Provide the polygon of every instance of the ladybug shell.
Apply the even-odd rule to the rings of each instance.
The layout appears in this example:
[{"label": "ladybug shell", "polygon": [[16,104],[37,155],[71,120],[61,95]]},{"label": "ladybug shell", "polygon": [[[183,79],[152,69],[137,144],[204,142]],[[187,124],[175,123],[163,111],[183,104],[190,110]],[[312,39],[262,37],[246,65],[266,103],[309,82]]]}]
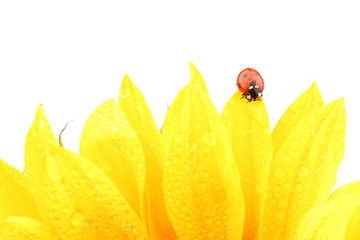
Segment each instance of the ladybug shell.
[{"label": "ladybug shell", "polygon": [[249,89],[250,85],[250,82],[255,81],[260,90],[264,90],[264,82],[259,72],[252,68],[247,68],[240,72],[240,73],[238,76],[236,85],[237,85],[239,89],[242,93],[246,93]]}]

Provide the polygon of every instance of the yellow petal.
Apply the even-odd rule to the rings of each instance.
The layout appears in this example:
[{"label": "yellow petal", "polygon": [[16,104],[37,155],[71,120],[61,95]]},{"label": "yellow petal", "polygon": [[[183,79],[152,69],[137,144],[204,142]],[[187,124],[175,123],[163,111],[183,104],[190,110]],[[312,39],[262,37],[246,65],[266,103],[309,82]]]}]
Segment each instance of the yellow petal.
[{"label": "yellow petal", "polygon": [[300,240],[305,240],[309,239],[314,240],[356,240],[360,239],[360,230],[359,226],[360,222],[360,195],[350,194],[325,203],[310,210],[304,217],[299,225],[295,239]]},{"label": "yellow petal", "polygon": [[135,212],[127,202],[113,183],[97,166],[87,159],[81,156],[75,154],[63,148],[49,144],[47,147],[47,156],[45,182],[45,196],[46,202],[52,222],[62,239],[109,239],[147,239],[146,231],[139,218]]},{"label": "yellow petal", "polygon": [[[196,81],[192,81],[177,98],[181,98],[176,103],[183,104],[183,112],[176,121],[176,127],[174,136],[171,142],[170,155],[165,163],[164,176],[164,188],[165,200],[171,221],[179,238],[184,239],[241,239],[242,234],[244,210],[244,202],[240,182],[240,177],[232,153],[229,139],[224,126],[216,110],[205,91]],[[180,109],[175,104],[173,109]]]},{"label": "yellow petal", "polygon": [[269,181],[268,196],[266,202],[264,216],[263,239],[287,239],[293,236],[297,225],[302,215],[316,205],[326,200],[336,180],[336,172],[344,154],[345,122],[345,111],[343,99],[339,99],[322,108],[317,114],[311,115],[299,122],[296,128],[291,132],[274,157],[271,164],[269,175]]},{"label": "yellow petal", "polygon": [[0,220],[6,219],[9,216],[24,216],[33,218],[40,219],[40,216],[33,198],[30,191],[26,188],[26,179],[24,174],[16,169],[12,167],[0,159]]},{"label": "yellow petal", "polygon": [[105,173],[106,173],[115,184],[126,199],[138,214],[140,217],[140,204],[143,196],[145,176],[145,157],[139,140],[136,133],[133,129],[119,105],[111,99],[101,105],[91,114],[86,123],[83,130],[80,142],[80,149],[79,154],[86,157],[93,162]]},{"label": "yellow petal", "polygon": [[343,196],[349,194],[360,194],[360,180],[353,182],[345,185],[337,189],[329,196],[328,200],[332,200],[337,198],[341,196]]},{"label": "yellow petal", "polygon": [[139,90],[131,81],[128,75],[125,75],[123,79],[120,91],[119,104],[126,114],[127,118],[135,131],[136,131],[140,140],[145,156],[146,168],[145,191],[144,201],[142,213],[143,213],[142,219],[146,225],[150,239],[175,239],[175,234],[167,214],[165,204],[163,193],[163,164],[166,153],[162,136],[155,123],[154,119],[146,102],[143,96]]},{"label": "yellow petal", "polygon": [[10,217],[5,220],[0,222],[0,240],[30,240],[34,239],[39,240],[57,240],[60,238],[56,234],[52,233],[44,224],[34,219],[29,218],[25,217]]},{"label": "yellow petal", "polygon": [[269,119],[263,101],[259,101],[248,103],[246,99],[242,98],[240,91],[237,91],[227,103],[221,115],[231,142],[234,157],[241,175],[241,186],[244,194],[246,210],[245,211],[245,217],[243,239],[258,239],[259,229],[259,224],[264,207],[265,196],[269,169],[272,157],[272,141],[270,133]]},{"label": "yellow petal", "polygon": [[[165,139],[165,142],[168,147],[170,143],[173,138],[175,132],[178,124],[178,119],[181,117],[184,105],[184,98],[185,100],[184,93],[185,95],[188,87],[189,89],[189,85],[187,85],[180,91],[176,97],[168,110],[167,114],[162,127],[162,132]],[[189,62],[190,70],[190,78],[191,82],[197,82],[203,89],[207,94],[207,89],[204,81],[200,73],[196,68],[192,62]]]},{"label": "yellow petal", "polygon": [[315,112],[320,109],[320,107],[324,106],[323,100],[321,96],[320,92],[315,81],[310,88],[306,91],[293,102],[285,112],[280,119],[276,125],[272,133],[273,145],[274,151],[274,155],[275,155],[290,133],[295,127],[301,119]]},{"label": "yellow petal", "polygon": [[185,96],[189,87],[189,85],[187,85],[178,93],[167,112],[162,128],[162,133],[165,140],[165,141],[167,148],[170,144],[178,127],[179,120],[182,114],[183,114],[184,103]]},{"label": "yellow petal", "polygon": [[157,127],[155,121],[151,112],[143,96],[139,90],[131,81],[128,75],[125,75],[123,79],[122,84],[120,90],[120,95],[118,104],[125,113],[127,118],[135,131],[136,131],[143,147],[146,158],[154,160],[150,164],[154,164],[159,165],[162,169],[165,156],[164,142],[163,141],[162,136]]},{"label": "yellow petal", "polygon": [[39,211],[41,215],[44,222],[49,222],[49,218],[45,203],[43,192],[43,179],[42,177],[45,170],[46,152],[46,144],[49,142],[53,144],[58,144],[57,140],[50,126],[50,124],[44,113],[42,105],[39,105],[37,111],[34,121],[28,132],[26,137],[25,148],[25,166],[26,176],[29,186]]},{"label": "yellow petal", "polygon": [[190,81],[195,81],[202,87],[204,91],[208,94],[208,91],[204,80],[201,74],[192,62],[189,61],[190,73]]}]

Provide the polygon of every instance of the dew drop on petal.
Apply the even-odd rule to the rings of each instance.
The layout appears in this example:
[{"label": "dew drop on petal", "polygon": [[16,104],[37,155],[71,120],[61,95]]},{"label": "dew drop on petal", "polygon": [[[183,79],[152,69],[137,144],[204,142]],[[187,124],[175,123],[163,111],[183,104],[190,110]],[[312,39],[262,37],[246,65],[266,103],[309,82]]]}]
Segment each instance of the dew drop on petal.
[{"label": "dew drop on petal", "polygon": [[196,129],[200,129],[201,127],[201,123],[197,121],[198,122],[195,122],[193,126],[195,130]]},{"label": "dew drop on petal", "polygon": [[197,147],[197,144],[194,142],[190,142],[188,146],[188,148],[190,151],[194,151]]},{"label": "dew drop on petal", "polygon": [[281,178],[285,176],[285,172],[283,168],[279,167],[280,168],[277,168],[275,172],[275,176]]},{"label": "dew drop on petal", "polygon": [[50,157],[47,159],[46,166],[47,172],[50,179],[54,181],[57,181],[61,179],[64,175],[64,173],[56,160]]},{"label": "dew drop on petal", "polygon": [[185,137],[185,134],[183,133],[177,133],[175,136],[175,141],[176,143],[180,143],[184,141]]},{"label": "dew drop on petal", "polygon": [[298,173],[300,177],[305,177],[309,172],[306,166],[301,166],[300,168],[299,166]]},{"label": "dew drop on petal", "polygon": [[95,177],[96,173],[96,170],[91,168],[91,170],[90,168],[87,172],[87,176],[91,178]]},{"label": "dew drop on petal", "polygon": [[136,131],[132,130],[130,133],[131,138],[132,137],[136,137],[137,133],[136,135]]},{"label": "dew drop on petal", "polygon": [[124,98],[128,96],[130,91],[130,89],[126,87],[121,87],[120,92],[120,96]]},{"label": "dew drop on petal", "polygon": [[78,227],[86,224],[85,217],[82,213],[82,212],[76,209],[75,209],[73,213],[72,214],[71,218],[71,222],[74,226]]},{"label": "dew drop on petal", "polygon": [[202,138],[205,144],[209,145],[210,146],[214,146],[216,143],[216,134],[212,132],[207,132],[209,133],[204,134]]}]

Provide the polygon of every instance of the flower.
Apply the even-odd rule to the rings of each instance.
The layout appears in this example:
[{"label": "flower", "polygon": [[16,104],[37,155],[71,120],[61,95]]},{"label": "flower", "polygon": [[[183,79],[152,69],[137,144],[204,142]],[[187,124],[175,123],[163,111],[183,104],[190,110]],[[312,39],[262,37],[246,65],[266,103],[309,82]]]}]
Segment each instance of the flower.
[{"label": "flower", "polygon": [[170,108],[164,122],[161,134],[142,95],[127,75],[123,78],[118,103],[111,99],[100,105],[90,116],[85,124],[81,138],[79,155],[60,147],[44,113],[42,104],[38,107],[35,119],[26,137],[25,156],[26,176],[0,159],[0,239],[192,239],[247,239],[358,239],[360,235],[360,181],[343,186],[328,196],[336,180],[336,172],[344,154],[345,120],[345,111],[343,98],[325,105],[315,82],[290,106],[270,134],[269,120],[263,101],[247,103],[238,91],[231,97],[220,116],[210,100],[203,78],[191,62],[191,82],[180,91]]}]

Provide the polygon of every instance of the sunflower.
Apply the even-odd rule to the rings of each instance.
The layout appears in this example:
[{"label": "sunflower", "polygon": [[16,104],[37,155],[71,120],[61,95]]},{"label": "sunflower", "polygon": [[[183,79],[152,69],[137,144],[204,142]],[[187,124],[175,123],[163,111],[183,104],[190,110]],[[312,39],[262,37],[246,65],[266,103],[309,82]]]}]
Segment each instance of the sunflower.
[{"label": "sunflower", "polygon": [[118,103],[111,99],[100,105],[89,117],[82,132],[79,155],[60,146],[44,113],[42,104],[38,107],[35,119],[26,137],[25,152],[25,163],[26,175],[0,160],[0,239],[70,239],[132,239],[164,240],[169,239],[242,239],[246,240],[287,239],[360,239],[360,181],[346,185],[330,194],[336,180],[336,172],[344,154],[345,123],[346,119],[343,98],[325,105],[315,82],[290,106],[270,134],[269,120],[263,100],[247,103],[238,90],[229,100],[220,116],[210,100],[203,78],[197,69],[190,62],[191,82],[179,92],[168,111],[161,133],[157,128],[152,115],[141,93],[126,74],[123,80]]}]

